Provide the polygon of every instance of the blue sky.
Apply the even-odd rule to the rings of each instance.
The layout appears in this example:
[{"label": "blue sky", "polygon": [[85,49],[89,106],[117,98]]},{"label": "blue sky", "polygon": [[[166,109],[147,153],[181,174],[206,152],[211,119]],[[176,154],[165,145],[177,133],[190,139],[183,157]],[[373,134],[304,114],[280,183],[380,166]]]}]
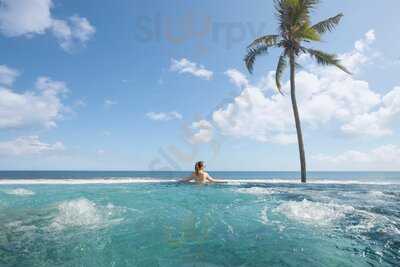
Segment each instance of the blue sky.
[{"label": "blue sky", "polygon": [[[248,74],[242,61],[246,47],[255,37],[276,31],[272,1],[201,1],[105,1],[17,0],[0,0],[0,48],[3,52],[0,67],[0,169],[60,169],[189,170],[195,160],[205,160],[210,170],[298,170],[298,155],[289,96],[278,96],[271,80],[279,51],[274,51],[256,62],[254,75]],[[299,98],[309,170],[400,170],[400,83],[398,75],[400,68],[399,38],[400,30],[397,14],[400,3],[394,0],[387,0],[384,5],[366,5],[364,0],[349,1],[323,1],[314,15],[315,22],[343,11],[345,16],[337,31],[324,35],[323,41],[312,46],[341,55],[344,63],[355,75],[349,76],[330,68],[317,68],[307,56],[298,59],[305,68],[298,70],[297,77]],[[288,89],[286,75],[284,89]]]}]

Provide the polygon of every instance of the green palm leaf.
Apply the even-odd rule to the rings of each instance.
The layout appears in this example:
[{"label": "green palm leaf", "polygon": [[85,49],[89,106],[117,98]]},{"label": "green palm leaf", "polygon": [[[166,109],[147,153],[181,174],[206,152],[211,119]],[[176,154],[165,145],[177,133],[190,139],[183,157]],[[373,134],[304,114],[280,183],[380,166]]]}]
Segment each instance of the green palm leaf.
[{"label": "green palm leaf", "polygon": [[268,47],[264,46],[256,48],[249,48],[247,53],[244,59],[246,66],[249,72],[252,73],[253,71],[253,66],[255,61],[257,57],[268,52]]},{"label": "green palm leaf", "polygon": [[278,43],[279,39],[279,36],[277,35],[266,35],[259,38],[258,38],[251,43],[248,47],[249,48],[250,48],[263,45],[269,47],[274,46]]},{"label": "green palm leaf", "polygon": [[335,29],[335,28],[340,22],[344,14],[340,13],[339,14],[333,17],[331,17],[312,26],[312,28],[316,30],[318,33],[322,34],[329,31],[330,32]]},{"label": "green palm leaf", "polygon": [[294,33],[294,34],[296,38],[308,41],[320,41],[321,39],[320,34],[314,28],[310,27],[309,26],[308,24],[304,24],[303,27],[298,30],[298,32]]},{"label": "green palm leaf", "polygon": [[276,84],[277,87],[279,92],[282,94],[281,87],[281,82],[284,70],[286,69],[287,65],[287,56],[285,52],[281,54],[279,58],[277,67],[275,76]]},{"label": "green palm leaf", "polygon": [[342,70],[343,71],[349,74],[351,74],[351,72],[346,69],[340,62],[336,55],[332,54],[325,53],[325,52],[313,49],[302,48],[303,51],[305,51],[316,60],[318,64],[326,66],[335,66]]},{"label": "green palm leaf", "polygon": [[247,68],[250,73],[252,73],[254,63],[257,57],[263,54],[267,53],[269,48],[277,45],[279,40],[279,36],[277,35],[267,35],[257,39],[251,43],[248,47],[248,51],[244,59]]}]

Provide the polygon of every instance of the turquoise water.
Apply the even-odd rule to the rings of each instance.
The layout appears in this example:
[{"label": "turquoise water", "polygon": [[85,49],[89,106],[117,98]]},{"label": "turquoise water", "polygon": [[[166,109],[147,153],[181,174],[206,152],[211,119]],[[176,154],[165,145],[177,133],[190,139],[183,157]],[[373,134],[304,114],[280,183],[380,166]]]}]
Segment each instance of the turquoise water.
[{"label": "turquoise water", "polygon": [[310,173],[310,184],[302,185],[297,182],[298,173],[278,172],[237,172],[213,173],[217,178],[230,180],[226,185],[178,185],[173,181],[186,173],[167,172],[0,172],[0,258],[0,266],[400,266],[400,173]]}]

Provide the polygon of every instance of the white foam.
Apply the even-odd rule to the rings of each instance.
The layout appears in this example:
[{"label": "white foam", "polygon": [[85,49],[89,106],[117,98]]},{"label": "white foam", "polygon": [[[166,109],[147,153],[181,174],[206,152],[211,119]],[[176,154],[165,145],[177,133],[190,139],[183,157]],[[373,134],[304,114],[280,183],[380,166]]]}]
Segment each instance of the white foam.
[{"label": "white foam", "polygon": [[271,195],[277,193],[277,191],[273,189],[269,188],[257,187],[252,187],[248,188],[240,188],[235,190],[235,192],[246,194],[249,194],[258,196],[267,195]]},{"label": "white foam", "polygon": [[[179,181],[179,179],[155,179],[143,177],[144,178],[123,178],[79,179],[0,179],[0,185],[25,185],[29,184],[34,185],[66,185],[97,184],[147,184],[170,183],[174,183]],[[220,179],[219,181],[223,182],[227,185],[254,184],[301,184],[299,180],[289,179],[239,179],[235,180],[229,179]],[[385,185],[400,184],[400,180],[395,182],[350,180],[340,180],[310,179],[307,184],[341,184],[348,185],[352,184],[369,185]]]},{"label": "white foam", "polygon": [[120,221],[120,219],[113,219],[114,212],[115,208],[112,204],[109,204],[105,207],[96,205],[95,203],[84,198],[81,198],[62,202],[58,206],[58,214],[53,220],[51,227],[59,230],[63,229],[67,227],[101,227],[106,226],[111,223]]},{"label": "white foam", "polygon": [[264,224],[266,224],[270,221],[269,220],[267,216],[267,213],[268,209],[269,208],[265,207],[261,210],[260,215],[261,222]]},{"label": "white foam", "polygon": [[375,228],[375,230],[381,233],[385,233],[393,235],[400,235],[400,229],[396,227],[400,222],[398,219],[393,218],[389,218],[384,215],[357,209],[356,212],[357,216],[361,219],[357,225],[350,225],[345,229],[352,232],[368,232]]},{"label": "white foam", "polygon": [[334,203],[326,203],[314,202],[306,200],[300,201],[302,202],[290,201],[286,202],[278,206],[275,210],[283,214],[290,219],[310,224],[322,225],[329,224],[330,222],[344,218],[346,214],[354,212],[354,208],[351,206],[332,204]]},{"label": "white foam", "polygon": [[29,196],[34,195],[36,194],[32,191],[27,189],[21,188],[15,188],[17,189],[6,190],[5,192],[6,194],[22,196]]}]

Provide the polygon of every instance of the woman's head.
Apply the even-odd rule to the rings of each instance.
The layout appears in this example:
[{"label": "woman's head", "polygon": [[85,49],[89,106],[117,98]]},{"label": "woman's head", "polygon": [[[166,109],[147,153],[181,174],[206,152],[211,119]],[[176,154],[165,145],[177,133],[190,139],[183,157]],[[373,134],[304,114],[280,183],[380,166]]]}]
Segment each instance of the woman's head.
[{"label": "woman's head", "polygon": [[199,174],[200,171],[204,169],[205,165],[203,161],[198,161],[197,163],[196,161],[195,168],[195,173],[198,174]]}]

